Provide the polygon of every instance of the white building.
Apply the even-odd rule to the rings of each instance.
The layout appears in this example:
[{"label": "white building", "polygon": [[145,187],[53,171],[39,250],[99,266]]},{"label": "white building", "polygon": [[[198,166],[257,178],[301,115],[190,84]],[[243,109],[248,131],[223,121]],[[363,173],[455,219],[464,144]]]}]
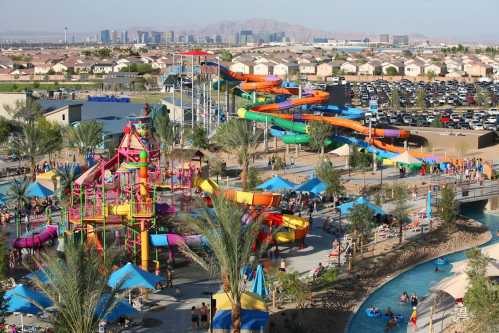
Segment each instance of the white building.
[{"label": "white building", "polygon": [[356,74],[358,68],[356,64],[348,61],[346,62],[344,62],[340,67],[340,69],[343,73],[348,74]]},{"label": "white building", "polygon": [[404,68],[404,72],[406,76],[410,76],[414,77],[418,76],[423,75],[424,71],[424,65],[426,65],[422,61],[417,59],[413,59],[406,62]]}]

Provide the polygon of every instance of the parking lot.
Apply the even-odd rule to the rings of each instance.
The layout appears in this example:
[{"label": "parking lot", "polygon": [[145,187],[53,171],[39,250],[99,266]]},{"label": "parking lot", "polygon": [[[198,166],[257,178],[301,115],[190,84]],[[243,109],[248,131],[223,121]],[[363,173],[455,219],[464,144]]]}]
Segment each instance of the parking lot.
[{"label": "parking lot", "polygon": [[[460,129],[485,130],[497,131],[499,123],[499,109],[494,107],[499,103],[499,83],[485,82],[478,82],[474,84],[460,82],[453,80],[428,83],[424,82],[412,82],[408,80],[402,80],[398,82],[390,82],[382,80],[368,82],[357,82],[351,84],[354,101],[367,108],[372,100],[376,100],[380,110],[375,116],[367,112],[365,121],[377,126],[384,125],[416,126],[421,127],[440,127]],[[393,103],[391,98],[396,98],[398,94],[399,103]]]}]

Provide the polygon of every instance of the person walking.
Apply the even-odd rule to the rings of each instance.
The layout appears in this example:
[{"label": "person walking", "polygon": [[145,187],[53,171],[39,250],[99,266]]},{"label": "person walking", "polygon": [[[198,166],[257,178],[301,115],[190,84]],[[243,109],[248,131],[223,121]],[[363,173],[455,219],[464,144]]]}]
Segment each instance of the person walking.
[{"label": "person walking", "polygon": [[191,319],[192,331],[194,331],[200,328],[199,316],[199,312],[196,306],[192,306],[191,311]]},{"label": "person walking", "polygon": [[205,303],[203,301],[200,309],[201,327],[205,329],[207,329],[209,325],[208,324],[208,316],[209,310]]},{"label": "person walking", "polygon": [[167,279],[167,283],[166,288],[173,288],[173,269],[171,265],[169,264],[168,263],[166,273]]}]

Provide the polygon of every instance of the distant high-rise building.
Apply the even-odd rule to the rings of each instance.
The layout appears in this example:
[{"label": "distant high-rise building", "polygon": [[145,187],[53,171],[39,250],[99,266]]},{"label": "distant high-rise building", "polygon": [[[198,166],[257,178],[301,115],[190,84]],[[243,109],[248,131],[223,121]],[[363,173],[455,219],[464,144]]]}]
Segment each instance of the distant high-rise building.
[{"label": "distant high-rise building", "polygon": [[396,46],[405,46],[409,45],[409,39],[408,35],[395,35],[392,37],[393,39],[392,43]]},{"label": "distant high-rise building", "polygon": [[186,36],[184,35],[179,35],[178,38],[178,42],[181,43],[185,43],[186,41]]},{"label": "distant high-rise building", "polygon": [[269,36],[269,42],[282,42],[282,40],[286,37],[285,32],[279,32],[275,33],[271,33]]},{"label": "distant high-rise building", "polygon": [[194,35],[188,35],[187,38],[187,43],[191,44],[195,43],[195,39]]},{"label": "distant high-rise building", "polygon": [[328,38],[324,37],[317,37],[313,38],[313,43],[318,43],[323,44],[328,43]]},{"label": "distant high-rise building", "polygon": [[175,35],[174,31],[168,31],[166,34],[166,39],[167,43],[174,43],[175,41]]},{"label": "distant high-rise building", "polygon": [[388,34],[380,34],[379,37],[379,41],[380,43],[384,43],[389,44],[390,40],[390,35]]},{"label": "distant high-rise building", "polygon": [[148,43],[150,38],[149,36],[149,32],[145,31],[137,31],[137,41],[140,43],[144,44]]},{"label": "distant high-rise building", "polygon": [[72,34],[71,42],[73,45],[76,41],[75,33]]},{"label": "distant high-rise building", "polygon": [[118,31],[112,30],[111,33],[111,42],[114,43],[119,43],[120,41],[120,35]]},{"label": "distant high-rise building", "polygon": [[238,33],[237,32],[234,36],[234,42],[236,45],[240,44],[240,34]]},{"label": "distant high-rise building", "polygon": [[252,30],[241,30],[239,34],[239,44],[243,45],[254,42],[254,38]]},{"label": "distant high-rise building", "polygon": [[221,44],[223,43],[223,39],[221,35],[215,35],[214,38],[214,42],[217,44]]},{"label": "distant high-rise building", "polygon": [[124,43],[125,44],[129,42],[128,31],[127,32],[126,30],[121,32],[121,43]]},{"label": "distant high-rise building", "polygon": [[68,32],[68,28],[66,26],[64,29],[64,44],[67,44],[68,42],[68,35],[67,37]]},{"label": "distant high-rise building", "polygon": [[103,44],[110,44],[111,42],[111,37],[110,30],[109,30],[105,29],[107,30],[102,30],[100,33],[100,42]]},{"label": "distant high-rise building", "polygon": [[151,42],[155,44],[160,44],[161,42],[161,32],[152,31],[151,34]]}]

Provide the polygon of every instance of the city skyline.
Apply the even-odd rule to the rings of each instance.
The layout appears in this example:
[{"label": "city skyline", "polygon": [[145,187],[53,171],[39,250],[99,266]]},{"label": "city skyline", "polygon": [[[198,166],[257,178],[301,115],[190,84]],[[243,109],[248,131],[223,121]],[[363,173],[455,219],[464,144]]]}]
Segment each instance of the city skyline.
[{"label": "city skyline", "polygon": [[[431,37],[458,38],[471,41],[496,40],[499,24],[494,16],[499,10],[499,3],[491,0],[476,0],[471,7],[469,2],[445,0],[437,1],[423,0],[415,4],[391,0],[368,2],[357,0],[347,2],[318,0],[308,2],[308,6],[278,0],[270,2],[255,0],[248,4],[224,0],[198,3],[192,0],[162,2],[157,0],[145,0],[139,3],[125,3],[115,0],[100,2],[93,0],[68,2],[61,0],[51,0],[50,5],[31,0],[27,0],[19,3],[0,4],[0,12],[7,13],[0,23],[0,31],[27,31],[62,32],[66,25],[70,32],[92,32],[108,29],[124,30],[136,27],[148,27],[162,31],[173,29],[183,30],[198,29],[206,25],[228,20],[237,21],[260,17],[304,26],[308,28],[330,32],[347,32],[375,34],[383,33],[396,34],[423,34]],[[440,15],[446,13],[451,15]]]}]

